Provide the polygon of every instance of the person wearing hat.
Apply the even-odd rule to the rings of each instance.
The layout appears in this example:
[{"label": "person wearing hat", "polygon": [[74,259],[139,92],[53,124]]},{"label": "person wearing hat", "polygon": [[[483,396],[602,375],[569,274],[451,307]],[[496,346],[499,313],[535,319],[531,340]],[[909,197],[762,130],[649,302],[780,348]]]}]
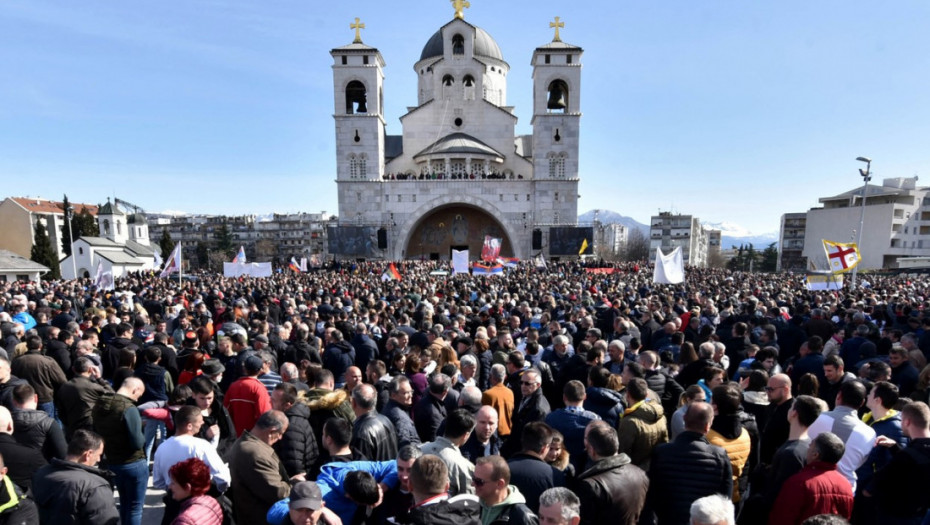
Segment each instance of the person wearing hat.
[{"label": "person wearing hat", "polygon": [[[314,481],[302,481],[293,486],[290,497],[279,502],[267,515],[267,521],[272,524],[274,519],[279,525],[315,525],[319,523],[332,523],[337,516],[325,506],[320,488]],[[282,505],[287,505],[288,513],[282,516],[274,509],[279,509]],[[280,517],[281,521],[277,521]]]},{"label": "person wearing hat", "polygon": [[244,431],[252,427],[263,413],[272,409],[270,397],[266,388],[257,378],[263,367],[263,360],[257,355],[250,355],[244,360],[243,367],[246,375],[233,383],[228,390],[225,397],[224,404],[233,420],[237,436],[241,436]]}]

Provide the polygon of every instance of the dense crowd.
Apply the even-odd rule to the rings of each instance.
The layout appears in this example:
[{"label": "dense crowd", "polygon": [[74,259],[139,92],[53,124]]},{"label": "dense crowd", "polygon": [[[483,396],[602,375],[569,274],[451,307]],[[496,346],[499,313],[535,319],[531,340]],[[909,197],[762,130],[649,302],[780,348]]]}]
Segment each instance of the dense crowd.
[{"label": "dense crowd", "polygon": [[162,512],[162,524],[565,524],[928,524],[930,468],[930,281],[925,277],[870,277],[856,290],[808,291],[802,276],[688,268],[686,284],[656,285],[646,265],[556,263],[542,269],[522,264],[498,276],[447,276],[436,262],[398,262],[399,280],[386,277],[384,263],[335,264],[308,274],[286,272],[262,279],[228,279],[205,273],[172,280],[139,273],[117,279],[113,290],[98,289],[88,280],[0,284],[0,523],[140,524],[147,487],[166,490]]}]

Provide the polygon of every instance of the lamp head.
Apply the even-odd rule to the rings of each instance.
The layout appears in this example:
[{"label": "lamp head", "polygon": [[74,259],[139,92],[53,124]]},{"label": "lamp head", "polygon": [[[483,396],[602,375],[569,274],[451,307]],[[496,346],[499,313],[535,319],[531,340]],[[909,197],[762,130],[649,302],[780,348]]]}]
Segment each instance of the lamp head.
[{"label": "lamp head", "polygon": [[860,156],[856,158],[857,161],[869,163],[871,162],[871,159],[869,158]]}]

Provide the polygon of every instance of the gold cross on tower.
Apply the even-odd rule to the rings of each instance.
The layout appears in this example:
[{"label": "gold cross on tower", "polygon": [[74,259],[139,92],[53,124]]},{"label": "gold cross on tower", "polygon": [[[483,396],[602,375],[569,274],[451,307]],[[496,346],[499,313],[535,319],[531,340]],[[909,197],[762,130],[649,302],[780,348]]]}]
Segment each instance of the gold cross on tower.
[{"label": "gold cross on tower", "polygon": [[365,24],[360,22],[360,18],[356,17],[354,22],[356,23],[350,24],[350,28],[355,30],[355,38],[353,43],[362,43],[361,35],[360,34],[360,30],[365,28]]},{"label": "gold cross on tower", "polygon": [[466,0],[451,0],[452,3],[455,10],[454,18],[460,19],[464,19],[464,15],[463,10],[466,8],[470,8],[470,2]]},{"label": "gold cross on tower", "polygon": [[553,42],[561,42],[559,30],[560,28],[564,28],[565,24],[560,21],[560,17],[556,16],[554,22],[549,22],[549,27],[555,29],[555,33],[554,35]]}]

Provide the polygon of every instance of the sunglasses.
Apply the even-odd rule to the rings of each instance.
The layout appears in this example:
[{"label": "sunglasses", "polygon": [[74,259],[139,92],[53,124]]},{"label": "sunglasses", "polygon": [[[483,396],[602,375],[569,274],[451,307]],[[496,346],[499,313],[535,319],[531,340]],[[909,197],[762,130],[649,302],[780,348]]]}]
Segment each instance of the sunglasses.
[{"label": "sunglasses", "polygon": [[537,384],[536,382],[528,381],[521,381],[521,385],[530,386],[536,385]]},{"label": "sunglasses", "polygon": [[477,487],[481,487],[485,485],[485,484],[489,482],[488,480],[484,480],[480,478],[476,477],[472,477],[472,483]]}]

